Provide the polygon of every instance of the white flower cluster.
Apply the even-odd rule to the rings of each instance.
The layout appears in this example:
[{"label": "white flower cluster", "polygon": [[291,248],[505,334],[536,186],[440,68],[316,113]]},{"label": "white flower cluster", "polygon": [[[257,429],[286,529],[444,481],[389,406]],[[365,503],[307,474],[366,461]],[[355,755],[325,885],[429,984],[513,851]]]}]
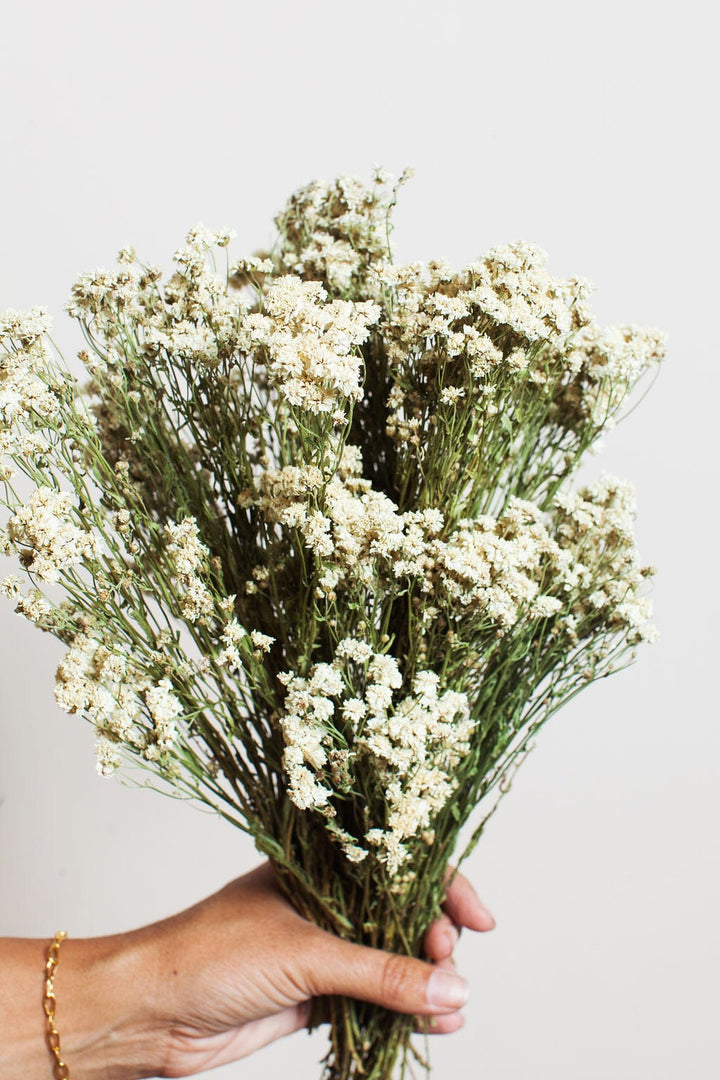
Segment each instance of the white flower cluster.
[{"label": "white flower cluster", "polygon": [[395,183],[394,189],[390,187],[393,178],[388,171],[378,167],[374,172],[370,187],[354,177],[343,176],[330,184],[320,181],[315,181],[296,192],[276,220],[283,242],[281,257],[284,267],[295,274],[326,281],[331,288],[342,292],[350,287],[354,279],[360,279],[369,266],[389,255],[387,238],[388,216],[397,188],[413,175],[409,167]]},{"label": "white flower cluster", "polygon": [[484,611],[501,629],[515,624],[522,606],[534,601],[536,614],[543,617],[560,608],[560,602],[542,594],[541,583],[553,570],[558,576],[555,584],[569,588],[577,583],[568,556],[550,536],[536,505],[514,499],[499,520],[488,516],[464,523],[446,540],[437,537],[445,522],[437,507],[401,514],[395,503],[359,475],[360,459],[356,447],[346,447],[340,472],[324,488],[324,512],[314,508],[323,479],[318,469],[289,468],[266,473],[260,480],[264,494],[258,503],[269,519],[300,530],[306,545],[322,560],[325,568],[317,587],[321,595],[333,592],[346,583],[379,587],[384,576],[387,584],[413,577],[419,579],[422,592],[441,595],[452,608]]},{"label": "white flower cluster", "polygon": [[7,579],[3,580],[3,587],[0,591],[3,595],[17,597],[15,612],[42,629],[47,631],[53,627],[55,613],[53,607],[38,588],[32,588],[26,596],[19,595],[18,591],[20,582],[16,577],[14,580]]},{"label": "white flower cluster", "polygon": [[[639,377],[663,358],[667,336],[656,330],[632,325],[602,328],[593,319],[586,301],[591,286],[579,278],[557,279],[548,274],[546,253],[531,244],[517,243],[492,249],[485,257],[455,272],[445,260],[399,265],[377,263],[372,269],[370,280],[393,291],[393,303],[380,324],[386,353],[396,380],[389,386],[386,433],[401,446],[418,447],[418,457],[437,423],[436,411],[472,404],[488,436],[494,430],[507,443],[501,420],[510,425],[512,416],[525,426],[541,415],[564,430],[582,431],[590,425],[607,427]],[[495,427],[488,423],[497,416]]]},{"label": "white flower cluster", "polygon": [[315,664],[308,679],[287,672],[280,674],[280,680],[286,687],[287,692],[280,724],[285,741],[283,764],[288,774],[290,799],[301,809],[326,807],[333,794],[332,790],[317,777],[328,761],[328,749],[332,747],[330,723],[335,712],[335,700],[342,696],[344,684],[339,668],[329,664]]},{"label": "white flower cluster", "polygon": [[[462,521],[443,539],[444,517],[436,507],[402,514],[394,503],[359,475],[361,465],[358,448],[346,446],[337,476],[325,484],[319,469],[293,467],[267,472],[260,478],[260,507],[270,520],[298,530],[321,566],[316,585],[317,595],[334,599],[341,588],[362,586],[379,595],[410,578],[417,581],[421,592],[433,598],[433,612],[443,608],[452,619],[474,617],[501,636],[523,619],[547,619],[565,612],[574,627],[584,617],[587,594],[592,593],[614,626],[630,628],[634,639],[651,638],[648,599],[640,594],[648,570],[641,567],[634,541],[632,489],[611,477],[577,494],[561,493],[551,514],[544,514],[534,503],[512,497],[501,514]],[[600,574],[603,588],[592,585]]]},{"label": "white flower cluster", "polygon": [[[98,771],[105,775],[112,774],[121,762],[119,748],[123,745],[141,754],[147,761],[157,761],[177,740],[177,720],[183,710],[167,677],[155,682],[146,677],[140,677],[132,670],[128,656],[109,649],[91,633],[81,632],[75,637],[69,650],[57,668],[55,698],[60,708],[69,713],[78,713],[91,721],[99,736],[97,745]],[[143,724],[143,713],[150,721]]]},{"label": "white flower cluster", "polygon": [[635,494],[632,485],[606,474],[595,484],[575,492],[562,492],[557,496],[556,532],[564,547],[571,551],[573,558],[583,569],[583,590],[573,607],[572,616],[578,626],[585,622],[591,625],[601,618],[611,628],[626,631],[629,644],[657,640],[657,631],[651,621],[651,602],[642,590],[653,569],[641,564],[634,538]]},{"label": "white flower cluster", "polygon": [[269,653],[275,641],[274,637],[263,633],[257,630],[250,631],[251,640],[258,654],[265,654]]},{"label": "white flower cluster", "polygon": [[58,418],[59,396],[38,373],[45,368],[49,354],[45,338],[51,327],[51,318],[45,309],[37,307],[24,312],[9,310],[0,313],[0,481],[12,479],[16,471],[4,460],[12,454],[31,459],[43,450],[44,444],[42,433],[34,429],[38,423],[53,422]]},{"label": "white flower cluster", "polygon": [[247,637],[247,632],[234,617],[226,623],[221,634],[222,647],[216,655],[217,662],[231,672],[238,672],[242,670],[242,661],[240,651],[240,647]]},{"label": "white flower cluster", "polygon": [[[286,745],[283,762],[288,775],[290,799],[301,809],[318,809],[330,819],[330,829],[351,861],[362,861],[373,847],[393,877],[409,856],[408,842],[431,832],[433,818],[446,804],[456,786],[455,771],[468,750],[472,728],[466,695],[447,690],[439,693],[439,677],[431,671],[418,672],[409,695],[397,697],[403,681],[398,661],[394,657],[373,652],[367,643],[350,637],[338,643],[333,664],[316,663],[306,679],[288,672],[280,676],[288,691],[280,723]],[[352,766],[365,785],[369,783],[383,791],[385,821],[370,824],[364,838],[353,837],[333,821],[337,811],[330,801],[348,787]]]},{"label": "white flower cluster", "polygon": [[213,366],[223,356],[230,356],[238,346],[240,325],[245,308],[234,295],[228,293],[226,281],[208,265],[208,252],[215,247],[225,248],[234,234],[231,230],[212,231],[199,224],[188,232],[185,247],[178,250],[174,256],[178,269],[165,286],[165,307],[162,320],[157,319],[144,330],[145,346],[160,346],[170,355],[187,358],[200,366]]},{"label": "white flower cluster", "polygon": [[190,320],[181,320],[165,330],[151,325],[146,328],[144,338],[146,346],[156,346],[179,359],[184,358],[199,364],[211,365],[217,362],[219,354],[219,344],[217,332],[208,326],[196,323]]},{"label": "white flower cluster", "polygon": [[[131,247],[120,252],[119,267],[112,271],[102,269],[81,275],[75,282],[67,309],[72,316],[87,323],[93,335],[104,347],[105,361],[93,360],[93,370],[103,373],[112,380],[114,371],[133,361],[133,350],[141,350],[152,358],[162,349],[169,355],[190,359],[199,365],[214,366],[221,356],[230,354],[237,347],[240,323],[244,309],[237,297],[228,293],[226,280],[215,272],[209,264],[208,255],[212,248],[227,246],[233,234],[229,230],[212,231],[199,224],[187,232],[185,246],[173,253],[177,269],[166,282],[162,296],[158,286],[162,274],[159,267],[145,267],[138,263]],[[134,327],[135,334],[127,341],[127,327]]]},{"label": "white flower cluster", "polygon": [[183,714],[182,706],[173,691],[172,682],[166,677],[161,679],[155,684],[146,688],[144,694],[145,703],[152,719],[154,740],[146,748],[144,754],[145,758],[159,757],[162,751],[173,744],[177,737],[177,730],[176,719]]},{"label": "white flower cluster", "polygon": [[[469,749],[474,724],[470,717],[466,695],[449,690],[439,693],[439,677],[435,672],[421,671],[415,676],[411,693],[397,701],[392,712],[388,711],[388,704],[371,699],[368,703],[368,717],[358,745],[372,761],[385,794],[387,814],[385,828],[371,828],[366,835],[366,840],[380,849],[380,856],[392,877],[411,854],[405,842],[426,833],[431,839],[433,818],[446,804],[457,785],[456,771]],[[371,682],[366,692],[366,700],[373,687]]]},{"label": "white flower cluster", "polygon": [[142,272],[139,267],[131,264],[123,264],[112,271],[102,268],[82,273],[73,284],[70,300],[66,306],[66,311],[73,317],[96,321],[97,325],[116,333],[116,322],[118,313],[122,313],[126,319],[143,318],[144,310],[140,295]]},{"label": "white flower cluster", "polygon": [[511,367],[524,370],[529,361],[527,347],[537,342],[564,343],[570,333],[591,320],[584,301],[590,291],[587,282],[577,279],[562,280],[551,277],[547,270],[547,254],[537,247],[523,242],[494,248],[487,255],[456,273],[444,259],[398,266],[387,264],[373,267],[373,281],[394,288],[397,302],[384,328],[388,336],[390,361],[400,365],[406,360],[408,347],[425,353],[427,341],[434,343],[425,357],[427,362],[465,354],[476,377],[486,374],[505,357],[512,356]]},{"label": "white flower cluster", "polygon": [[590,288],[587,282],[576,278],[565,281],[552,278],[547,271],[548,254],[537,246],[523,242],[497,246],[480,260],[467,266],[465,272],[470,287],[466,297],[469,303],[499,323],[506,325],[530,342],[546,340],[552,343],[564,341],[584,315],[583,300],[588,296]]},{"label": "white flower cluster", "polygon": [[19,593],[20,588],[22,581],[17,575],[11,574],[0,580],[0,595],[9,599],[16,597]]},{"label": "white flower cluster", "polygon": [[608,429],[630,386],[638,379],[643,372],[658,363],[664,356],[667,340],[666,334],[653,328],[634,325],[627,325],[602,328],[593,322],[580,329],[573,339],[565,361],[574,379],[556,405],[561,421],[571,428],[587,418]]},{"label": "white flower cluster", "polygon": [[497,518],[485,514],[473,521],[461,522],[456,532],[446,541],[437,541],[430,545],[430,563],[425,585],[427,591],[437,592],[439,599],[459,614],[476,611],[496,625],[500,634],[515,625],[523,612],[531,617],[546,617],[559,611],[564,604],[561,600],[542,591],[544,583],[551,586],[554,592],[566,593],[577,586],[579,572],[570,555],[550,535],[537,505],[512,497],[506,510]]},{"label": "white flower cluster", "polygon": [[362,397],[362,359],[355,347],[366,340],[370,326],[379,318],[380,308],[371,301],[357,303],[341,300],[326,302],[328,294],[319,281],[306,282],[297,276],[287,275],[274,279],[264,298],[263,314],[251,314],[246,317],[242,328],[250,344],[263,345],[267,351],[269,373],[284,397],[290,404],[314,413],[331,413],[339,422],[344,419],[344,405]]},{"label": "white flower cluster", "polygon": [[191,517],[186,517],[181,523],[167,523],[164,527],[166,542],[166,550],[182,590],[180,607],[183,618],[192,623],[210,615],[214,608],[213,597],[202,579],[200,572],[205,566],[209,555],[208,547],[200,541],[197,521]]},{"label": "white flower cluster", "polygon": [[247,658],[248,651],[252,651],[254,658],[258,660],[271,651],[276,638],[253,629],[250,633],[241,626],[236,618],[232,618],[225,624],[220,636],[222,647],[216,654],[216,659],[218,663],[232,673],[239,673],[244,670],[243,657]]},{"label": "white flower cluster", "polygon": [[28,502],[18,509],[8,523],[8,536],[15,545],[29,571],[37,576],[40,581],[57,582],[63,569],[99,557],[103,548],[99,537],[91,531],[80,528],[72,522],[77,513],[75,495],[40,485],[32,493]]},{"label": "white flower cluster", "polygon": [[[343,449],[336,475],[328,482],[316,466],[289,466],[280,470],[268,469],[257,478],[260,497],[257,504],[269,520],[300,531],[307,546],[319,557],[333,563],[326,571],[324,586],[329,590],[345,579],[368,584],[376,577],[376,560],[391,559],[397,576],[423,572],[426,551],[426,537],[442,529],[443,515],[435,508],[400,515],[397,505],[384,494],[373,489],[371,483],[361,476],[362,462],[359,448],[348,444]],[[317,509],[321,488],[324,510]]]}]

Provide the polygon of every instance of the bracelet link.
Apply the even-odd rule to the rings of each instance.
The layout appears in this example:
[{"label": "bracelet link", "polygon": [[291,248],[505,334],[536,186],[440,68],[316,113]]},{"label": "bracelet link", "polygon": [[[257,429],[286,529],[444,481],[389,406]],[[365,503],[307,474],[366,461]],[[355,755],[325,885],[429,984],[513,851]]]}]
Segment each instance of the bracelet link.
[{"label": "bracelet link", "polygon": [[66,937],[66,932],[61,930],[56,933],[48,949],[45,971],[46,975],[43,1002],[43,1007],[47,1020],[47,1045],[54,1058],[54,1072],[55,1080],[70,1080],[70,1073],[67,1064],[63,1061],[60,1046],[60,1039],[55,1020],[56,997],[54,986],[54,981],[59,955],[60,945]]}]

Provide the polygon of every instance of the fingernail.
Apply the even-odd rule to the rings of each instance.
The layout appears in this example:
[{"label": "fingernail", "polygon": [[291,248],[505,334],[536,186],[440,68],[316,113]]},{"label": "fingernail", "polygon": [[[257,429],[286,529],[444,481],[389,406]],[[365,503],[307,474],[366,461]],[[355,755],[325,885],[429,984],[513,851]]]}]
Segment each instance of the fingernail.
[{"label": "fingernail", "polygon": [[427,987],[427,999],[429,1004],[440,1008],[455,1009],[460,1008],[465,1005],[469,997],[469,986],[465,979],[455,973],[437,968],[431,975]]},{"label": "fingernail", "polygon": [[459,939],[459,933],[455,927],[448,927],[444,932],[443,937],[448,953],[452,953]]},{"label": "fingernail", "polygon": [[483,914],[490,923],[490,929],[494,928],[496,924],[495,918],[489,910],[482,904],[482,910]]}]

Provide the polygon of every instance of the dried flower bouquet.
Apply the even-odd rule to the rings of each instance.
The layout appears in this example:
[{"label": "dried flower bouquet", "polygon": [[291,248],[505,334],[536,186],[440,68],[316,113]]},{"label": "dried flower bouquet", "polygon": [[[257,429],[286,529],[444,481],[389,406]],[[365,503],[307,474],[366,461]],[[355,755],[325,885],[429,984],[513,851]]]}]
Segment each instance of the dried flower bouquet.
[{"label": "dried flower bouquet", "polygon": [[[230,234],[193,228],[169,278],[125,248],[115,270],[84,274],[74,285],[68,310],[85,332],[88,383],[79,387],[49,338],[50,318],[42,308],[0,315],[0,503],[6,510],[0,553],[17,559],[25,576],[7,575],[0,586],[21,614],[68,645],[56,676],[59,707],[90,719],[97,731],[98,768],[110,775],[126,757],[155,772],[169,790],[204,802],[254,837],[302,914],[353,940],[416,956],[442,900],[447,865],[464,824],[482,800],[486,809],[469,846],[476,841],[495,797],[539,726],[582,688],[628,662],[638,643],[652,636],[645,580],[633,539],[634,496],[627,485],[609,477],[576,491],[567,484],[585,454],[617,417],[637,381],[663,355],[663,335],[634,325],[600,329],[587,307],[588,284],[551,278],[543,251],[522,242],[497,248],[457,272],[443,261],[395,265],[390,248],[390,214],[402,182],[377,169],[368,185],[346,177],[295,192],[278,218],[274,249],[217,268],[213,252],[227,247]],[[332,1000],[328,1078],[385,1078],[412,1053],[412,1020],[360,1002]]]}]

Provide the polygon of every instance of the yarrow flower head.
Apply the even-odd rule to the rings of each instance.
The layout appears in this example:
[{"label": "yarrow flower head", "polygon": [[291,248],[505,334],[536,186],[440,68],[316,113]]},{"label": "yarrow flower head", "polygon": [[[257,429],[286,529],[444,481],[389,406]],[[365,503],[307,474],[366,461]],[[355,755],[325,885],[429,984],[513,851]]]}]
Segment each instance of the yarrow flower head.
[{"label": "yarrow flower head", "polygon": [[58,491],[49,487],[38,487],[32,494],[28,502],[17,510],[8,523],[8,536],[15,545],[29,571],[35,574],[40,581],[57,582],[62,569],[98,558],[101,552],[101,542],[94,533],[73,523],[77,516],[74,493]]},{"label": "yarrow flower head", "polygon": [[370,300],[357,304],[342,300],[327,301],[327,292],[319,282],[307,282],[291,274],[275,279],[265,296],[262,315],[249,316],[244,325],[252,340],[264,346],[271,378],[289,404],[313,413],[332,413],[345,402],[357,401],[362,395],[362,357],[355,347],[367,340],[370,325],[379,319],[380,308]]}]

